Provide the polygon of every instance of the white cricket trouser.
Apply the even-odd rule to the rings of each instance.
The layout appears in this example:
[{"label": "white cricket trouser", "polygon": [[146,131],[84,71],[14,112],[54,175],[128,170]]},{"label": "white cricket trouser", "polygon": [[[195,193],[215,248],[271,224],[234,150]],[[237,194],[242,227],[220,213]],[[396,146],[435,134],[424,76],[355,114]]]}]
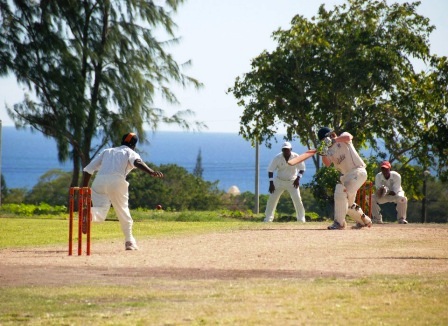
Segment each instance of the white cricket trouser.
[{"label": "white cricket trouser", "polygon": [[92,222],[104,222],[112,203],[120,223],[122,231],[125,237],[125,241],[135,242],[132,232],[133,222],[128,205],[128,198],[129,200],[128,189],[129,183],[126,181],[124,176],[112,175],[97,175],[92,184]]},{"label": "white cricket trouser", "polygon": [[299,188],[295,188],[293,184],[294,180],[283,181],[277,178],[274,181],[275,190],[274,193],[270,194],[266,207],[265,214],[265,222],[272,222],[274,218],[274,213],[281,195],[285,190],[288,191],[292,199],[295,208],[297,221],[301,222],[305,222],[305,210],[302,202]]},{"label": "white cricket trouser", "polygon": [[372,194],[372,216],[381,220],[382,220],[381,210],[379,204],[383,204],[385,203],[392,202],[396,204],[397,220],[402,219],[400,218],[406,219],[407,211],[407,197],[405,197],[404,191],[400,191],[394,196],[386,195],[378,199],[375,194]]},{"label": "white cricket trouser", "polygon": [[364,214],[361,208],[356,209],[352,208],[355,201],[357,192],[367,179],[367,171],[363,168],[357,168],[344,175],[340,177],[341,184],[337,185],[335,191],[334,197],[335,205],[334,220],[338,222],[339,224],[344,225],[346,215],[348,214],[357,222],[363,223],[361,217]]}]

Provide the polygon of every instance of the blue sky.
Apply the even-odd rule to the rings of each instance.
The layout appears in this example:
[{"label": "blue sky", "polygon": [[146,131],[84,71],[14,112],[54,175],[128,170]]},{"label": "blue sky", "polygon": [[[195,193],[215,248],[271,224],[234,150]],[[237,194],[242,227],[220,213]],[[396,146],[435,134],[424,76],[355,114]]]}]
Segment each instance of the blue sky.
[{"label": "blue sky", "polygon": [[[191,60],[193,65],[184,72],[205,84],[204,88],[200,90],[172,87],[182,105],[173,107],[158,99],[155,105],[162,108],[169,114],[184,109],[190,109],[197,114],[192,119],[202,121],[210,128],[204,131],[239,133],[239,117],[242,111],[232,94],[226,94],[226,90],[233,85],[236,77],[250,71],[250,61],[264,50],[272,51],[276,45],[271,38],[272,32],[280,28],[289,28],[292,17],[297,14],[310,18],[317,14],[318,7],[323,4],[329,9],[346,1],[339,0],[325,1],[295,0],[187,0],[180,8],[174,19],[178,26],[176,33],[181,39],[180,43],[167,49],[179,63]],[[448,21],[446,17],[448,6],[448,0],[422,0],[418,12],[429,19],[436,28],[430,38],[432,52],[440,56],[448,56],[448,46],[446,40],[448,33]],[[23,91],[15,81],[14,76],[0,78],[0,116],[3,126],[14,125],[5,112],[5,102],[10,106],[23,100]],[[175,127],[161,126],[159,130],[180,130]],[[388,1],[388,3],[405,1]]]}]

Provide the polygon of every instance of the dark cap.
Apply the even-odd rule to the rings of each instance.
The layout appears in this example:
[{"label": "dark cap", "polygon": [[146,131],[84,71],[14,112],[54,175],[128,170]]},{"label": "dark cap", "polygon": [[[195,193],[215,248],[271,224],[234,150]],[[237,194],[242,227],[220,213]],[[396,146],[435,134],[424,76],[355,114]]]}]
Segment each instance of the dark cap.
[{"label": "dark cap", "polygon": [[333,131],[329,128],[327,127],[323,127],[319,129],[318,134],[318,138],[320,141],[324,139],[326,137],[327,137],[330,132],[331,132]]},{"label": "dark cap", "polygon": [[138,138],[135,133],[128,133],[124,135],[123,134],[122,141],[121,145],[126,145],[132,147],[134,147],[138,141]]}]

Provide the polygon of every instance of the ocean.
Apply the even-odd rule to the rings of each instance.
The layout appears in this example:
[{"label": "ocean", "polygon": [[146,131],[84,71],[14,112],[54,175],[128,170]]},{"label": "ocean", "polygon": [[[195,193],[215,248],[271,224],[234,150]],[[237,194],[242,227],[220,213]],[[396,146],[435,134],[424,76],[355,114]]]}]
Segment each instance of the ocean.
[{"label": "ocean", "polygon": [[[200,151],[202,159],[203,179],[211,182],[219,181],[218,188],[224,191],[228,191],[230,187],[235,186],[242,192],[248,191],[255,194],[256,150],[238,134],[228,133],[198,132],[177,132],[159,131],[154,134],[148,133],[150,144],[137,144],[137,150],[145,161],[158,165],[165,164],[175,164],[184,168],[192,174]],[[62,164],[58,162],[56,144],[53,139],[44,137],[41,133],[24,130],[17,130],[11,126],[2,126],[1,169],[7,188],[24,188],[31,189],[43,174],[52,169],[60,169],[71,172],[73,162],[69,161]],[[268,194],[269,183],[267,173],[267,167],[274,156],[280,152],[283,139],[280,134],[277,143],[273,142],[271,150],[263,145],[259,145],[259,194]],[[313,161],[306,161],[306,170],[301,184],[310,182],[315,172]],[[300,153],[307,151],[305,147],[297,142],[292,142],[294,152]],[[139,173],[137,170],[130,173]]]}]

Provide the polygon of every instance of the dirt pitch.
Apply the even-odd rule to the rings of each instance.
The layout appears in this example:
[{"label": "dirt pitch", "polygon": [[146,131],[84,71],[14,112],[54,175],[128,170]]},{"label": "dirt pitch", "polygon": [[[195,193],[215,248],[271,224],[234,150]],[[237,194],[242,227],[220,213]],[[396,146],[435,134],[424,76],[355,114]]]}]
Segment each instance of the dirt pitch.
[{"label": "dirt pitch", "polygon": [[93,242],[91,256],[76,256],[67,256],[67,246],[58,246],[18,249],[0,249],[0,286],[54,286],[84,284],[133,284],[153,278],[186,279],[288,278],[353,278],[380,275],[448,275],[448,225],[396,224],[374,225],[371,229],[334,231],[327,231],[324,223],[273,223],[253,229],[151,239],[139,237],[140,251],[125,251],[122,241]]}]

